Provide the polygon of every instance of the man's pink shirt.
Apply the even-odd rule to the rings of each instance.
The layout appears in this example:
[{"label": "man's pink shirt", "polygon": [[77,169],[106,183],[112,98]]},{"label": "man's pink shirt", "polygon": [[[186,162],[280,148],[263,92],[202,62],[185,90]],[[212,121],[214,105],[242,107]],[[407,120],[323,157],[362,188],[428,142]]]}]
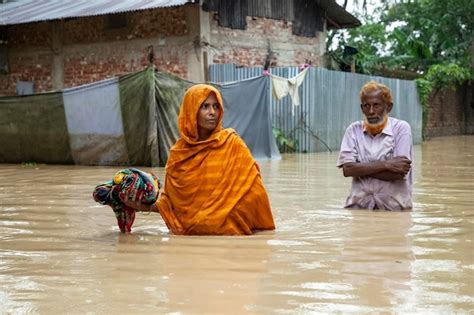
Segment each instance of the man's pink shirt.
[{"label": "man's pink shirt", "polygon": [[[387,124],[381,133],[375,136],[365,131],[364,125],[362,121],[358,121],[353,123],[347,128],[344,136],[342,142],[337,165],[339,167],[346,163],[353,162],[365,163],[374,161],[387,160],[399,156],[404,156],[412,161],[412,151],[413,147],[411,129],[409,124],[405,121],[390,117]],[[346,208],[373,209],[397,210],[408,209],[412,209],[412,185],[413,179],[412,169],[403,180],[391,181],[385,181],[370,177],[353,177],[351,191],[346,201]]]}]

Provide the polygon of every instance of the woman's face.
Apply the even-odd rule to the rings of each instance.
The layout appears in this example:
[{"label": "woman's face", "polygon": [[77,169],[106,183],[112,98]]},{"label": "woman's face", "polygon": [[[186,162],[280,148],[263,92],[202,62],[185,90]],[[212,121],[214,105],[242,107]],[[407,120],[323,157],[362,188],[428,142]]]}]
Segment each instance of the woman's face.
[{"label": "woman's face", "polygon": [[214,93],[210,93],[206,100],[202,103],[198,112],[197,119],[198,131],[199,137],[199,141],[205,140],[211,135],[213,130],[217,127],[217,124],[219,120],[221,109],[220,111],[220,106]]}]

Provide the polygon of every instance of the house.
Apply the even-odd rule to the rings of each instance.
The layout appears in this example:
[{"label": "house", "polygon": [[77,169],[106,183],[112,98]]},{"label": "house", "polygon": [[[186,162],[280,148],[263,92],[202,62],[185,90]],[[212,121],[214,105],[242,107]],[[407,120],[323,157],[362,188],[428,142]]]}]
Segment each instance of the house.
[{"label": "house", "polygon": [[29,94],[22,89],[40,92],[62,89],[140,70],[151,64],[161,71],[170,72],[190,81],[201,82],[207,79],[208,65],[215,63],[232,63],[242,66],[292,66],[308,62],[315,66],[324,66],[325,41],[327,29],[356,27],[361,23],[333,0],[134,0],[100,0],[96,1],[76,0],[49,1],[45,0],[1,0],[0,5],[0,95]]}]

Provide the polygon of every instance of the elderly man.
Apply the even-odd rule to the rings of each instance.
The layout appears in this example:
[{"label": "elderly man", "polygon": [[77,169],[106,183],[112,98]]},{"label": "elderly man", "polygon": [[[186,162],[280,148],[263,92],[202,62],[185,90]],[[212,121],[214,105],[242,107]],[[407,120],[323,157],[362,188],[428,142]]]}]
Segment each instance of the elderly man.
[{"label": "elderly man", "polygon": [[346,202],[346,208],[361,209],[403,210],[412,208],[412,172],[411,168],[412,158],[412,141],[411,128],[407,122],[388,116],[393,106],[391,93],[388,87],[375,81],[370,81],[363,86],[360,92],[361,110],[365,117],[364,121],[356,121],[348,127],[343,138],[337,164],[343,171],[345,177],[352,177],[352,188]]}]

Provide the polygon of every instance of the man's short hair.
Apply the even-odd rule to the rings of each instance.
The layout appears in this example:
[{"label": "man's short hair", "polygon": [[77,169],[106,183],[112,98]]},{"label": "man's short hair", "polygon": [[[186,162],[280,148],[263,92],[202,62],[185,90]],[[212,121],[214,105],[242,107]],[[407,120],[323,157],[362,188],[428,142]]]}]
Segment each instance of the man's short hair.
[{"label": "man's short hair", "polygon": [[362,104],[364,102],[364,98],[368,93],[379,90],[382,92],[382,99],[384,100],[385,104],[391,104],[392,102],[392,96],[389,88],[385,85],[384,84],[373,81],[368,81],[362,88],[360,92],[360,99]]}]

